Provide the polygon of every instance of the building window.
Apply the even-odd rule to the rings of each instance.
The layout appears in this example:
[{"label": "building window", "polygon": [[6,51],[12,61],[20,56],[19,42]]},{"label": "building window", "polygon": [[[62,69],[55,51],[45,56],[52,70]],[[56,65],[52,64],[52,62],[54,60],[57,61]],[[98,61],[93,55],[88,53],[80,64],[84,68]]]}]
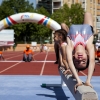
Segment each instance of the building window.
[{"label": "building window", "polygon": [[100,4],[100,0],[98,0],[98,4]]},{"label": "building window", "polygon": [[72,4],[74,4],[74,0],[72,0]]},{"label": "building window", "polygon": [[100,22],[100,17],[95,18],[97,19],[97,22]]},{"label": "building window", "polygon": [[97,22],[97,28],[100,28],[100,22]]},{"label": "building window", "polygon": [[57,8],[61,7],[61,2],[53,2],[53,8]]},{"label": "building window", "polygon": [[89,1],[92,2],[92,0]]}]

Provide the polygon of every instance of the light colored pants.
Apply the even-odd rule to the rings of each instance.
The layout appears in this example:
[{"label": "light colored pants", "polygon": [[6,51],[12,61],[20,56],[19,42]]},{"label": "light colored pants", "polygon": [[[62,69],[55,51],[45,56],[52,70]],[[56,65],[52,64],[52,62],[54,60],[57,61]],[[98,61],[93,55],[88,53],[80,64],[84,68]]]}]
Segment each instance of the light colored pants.
[{"label": "light colored pants", "polygon": [[23,56],[23,61],[32,61],[32,54],[27,54],[29,55],[25,54]]}]

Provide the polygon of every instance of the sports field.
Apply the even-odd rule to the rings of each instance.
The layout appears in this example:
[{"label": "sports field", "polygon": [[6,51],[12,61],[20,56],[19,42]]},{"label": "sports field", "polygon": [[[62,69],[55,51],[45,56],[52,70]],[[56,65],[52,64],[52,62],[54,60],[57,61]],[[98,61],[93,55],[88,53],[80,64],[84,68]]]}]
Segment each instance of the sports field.
[{"label": "sports field", "polygon": [[[35,52],[34,56],[35,60],[36,61],[28,62],[23,62],[22,59],[23,53],[21,52],[13,52],[9,51],[11,52],[4,52],[4,56],[6,60],[7,61],[0,61],[0,100],[74,100],[74,98],[68,89],[67,86],[59,87],[46,87],[44,88],[40,86],[44,83],[49,84],[60,84],[61,82],[61,78],[58,71],[58,65],[53,63],[56,61],[55,54],[54,52],[49,52],[45,53]],[[96,63],[95,70],[91,82],[94,88],[98,94],[98,95],[100,99],[100,64],[98,63]],[[84,81],[85,81],[87,74],[88,71],[86,69],[85,71],[81,71],[79,74],[81,79]]]}]

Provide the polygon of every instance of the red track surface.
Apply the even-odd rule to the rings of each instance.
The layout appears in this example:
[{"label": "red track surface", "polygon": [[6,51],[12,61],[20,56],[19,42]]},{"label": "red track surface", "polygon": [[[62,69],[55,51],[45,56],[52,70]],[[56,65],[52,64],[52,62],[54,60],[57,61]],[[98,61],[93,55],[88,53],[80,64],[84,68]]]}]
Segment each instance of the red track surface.
[{"label": "red track surface", "polygon": [[[53,61],[57,60],[55,59],[55,53],[54,52],[49,52],[49,53],[39,53],[39,52],[35,52],[34,57],[36,61],[40,61],[40,62],[20,62],[22,60],[22,52],[4,52],[4,56],[6,60],[5,62],[3,62],[2,61],[0,62],[0,75],[59,75],[59,72],[58,72],[58,65],[57,64],[54,64],[54,62],[52,62]],[[96,64],[96,66],[95,66],[95,71],[94,74],[93,74],[94,76],[100,76],[100,65],[99,64],[98,65]],[[86,70],[82,72],[79,72],[79,75],[83,76],[83,75],[87,75],[88,71]],[[51,62],[45,62],[45,61],[51,61]],[[13,62],[13,61],[17,61],[17,62]],[[41,61],[44,61],[44,62],[41,62]],[[9,63],[8,61],[10,61]]]}]

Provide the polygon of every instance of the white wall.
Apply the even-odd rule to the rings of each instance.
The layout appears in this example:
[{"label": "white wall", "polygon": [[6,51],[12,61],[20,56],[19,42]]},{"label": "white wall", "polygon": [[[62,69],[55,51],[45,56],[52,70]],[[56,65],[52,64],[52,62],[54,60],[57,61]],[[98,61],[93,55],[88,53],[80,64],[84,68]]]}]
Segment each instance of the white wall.
[{"label": "white wall", "polygon": [[1,31],[0,32],[0,41],[14,41],[14,30],[10,29],[5,29]]}]

